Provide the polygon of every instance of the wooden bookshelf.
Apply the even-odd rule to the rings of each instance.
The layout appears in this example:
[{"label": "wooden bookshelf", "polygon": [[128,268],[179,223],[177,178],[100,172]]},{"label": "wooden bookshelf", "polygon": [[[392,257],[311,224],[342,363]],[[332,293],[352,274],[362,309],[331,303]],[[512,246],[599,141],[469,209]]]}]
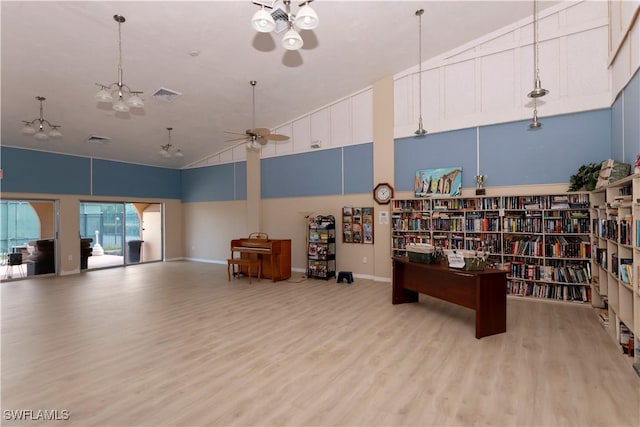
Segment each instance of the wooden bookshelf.
[{"label": "wooden bookshelf", "polygon": [[592,262],[593,268],[592,303],[602,318],[607,318],[607,322],[603,323],[608,332],[623,353],[627,354],[631,363],[640,376],[640,365],[639,344],[636,336],[640,328],[640,290],[639,286],[640,266],[640,175],[636,174],[614,182],[597,189],[591,193],[592,206],[590,211],[592,226]]},{"label": "wooden bookshelf", "polygon": [[508,290],[510,294],[524,297],[558,301],[586,302],[591,300],[591,224],[589,214],[589,192],[534,195],[457,197],[392,200],[391,210],[392,224],[391,230],[392,256],[406,256],[406,246],[411,243],[427,243],[446,248],[481,250],[489,253],[489,263],[508,271]]}]

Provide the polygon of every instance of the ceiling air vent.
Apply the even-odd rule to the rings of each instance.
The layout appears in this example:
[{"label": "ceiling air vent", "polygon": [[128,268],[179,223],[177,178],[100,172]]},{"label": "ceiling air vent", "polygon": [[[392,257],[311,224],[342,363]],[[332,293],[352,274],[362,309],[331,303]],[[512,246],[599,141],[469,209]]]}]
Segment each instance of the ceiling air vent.
[{"label": "ceiling air vent", "polygon": [[161,100],[165,102],[171,102],[177,98],[178,97],[182,95],[182,93],[166,88],[162,87],[153,92],[152,95],[153,98]]},{"label": "ceiling air vent", "polygon": [[275,22],[276,26],[273,31],[277,34],[279,34],[289,28],[288,15],[285,8],[284,4],[281,2],[276,2],[273,7],[271,14]]},{"label": "ceiling air vent", "polygon": [[103,144],[111,141],[113,139],[105,136],[91,135],[87,138],[86,142],[91,143],[99,144]]}]

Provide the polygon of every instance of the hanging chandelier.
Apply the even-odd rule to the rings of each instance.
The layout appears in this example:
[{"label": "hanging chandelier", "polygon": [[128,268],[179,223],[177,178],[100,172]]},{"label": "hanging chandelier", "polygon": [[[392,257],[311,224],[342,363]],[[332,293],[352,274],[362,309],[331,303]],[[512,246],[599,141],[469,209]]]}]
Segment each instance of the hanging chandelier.
[{"label": "hanging chandelier", "polygon": [[[49,137],[58,139],[62,137],[62,133],[58,129],[62,126],[58,125],[53,125],[43,117],[43,103],[47,98],[38,95],[36,98],[40,104],[39,111],[40,113],[39,118],[36,118],[30,121],[22,121],[26,124],[22,129],[22,134],[27,135],[31,135],[38,140],[47,140]],[[48,132],[45,132],[45,125],[49,128]]]},{"label": "hanging chandelier", "polygon": [[182,158],[183,156],[181,149],[176,148],[171,142],[171,131],[174,129],[171,127],[167,127],[168,135],[168,143],[164,145],[161,145],[161,150],[159,153],[162,157],[167,158],[173,157]]},{"label": "hanging chandelier", "polygon": [[[283,47],[288,50],[297,50],[301,48],[304,43],[302,38],[294,26],[301,30],[313,30],[318,26],[319,22],[317,14],[309,5],[313,0],[308,0],[301,3],[297,14],[291,14],[291,0],[273,0],[270,6],[261,1],[252,1],[252,3],[262,7],[253,15],[251,22],[254,29],[259,32],[266,33],[272,32],[280,33],[285,30],[287,30],[283,37],[282,42]],[[271,12],[264,9],[271,9]]]},{"label": "hanging chandelier", "polygon": [[419,69],[418,74],[419,91],[418,95],[419,101],[419,120],[418,129],[413,133],[418,136],[422,136],[427,134],[427,132],[424,128],[423,124],[422,109],[422,16],[424,12],[424,9],[420,9],[415,12],[415,14],[419,19],[419,32],[418,65]]},{"label": "hanging chandelier", "polygon": [[122,52],[122,47],[121,26],[126,20],[124,16],[120,15],[114,15],[113,18],[118,24],[118,49],[119,53],[118,62],[118,81],[107,85],[96,83],[100,88],[95,97],[98,102],[107,103],[112,103],[112,108],[116,111],[126,113],[132,108],[144,108],[144,103],[139,94],[144,93],[140,91],[132,91],[128,86],[123,83]]},{"label": "hanging chandelier", "polygon": [[538,7],[537,0],[533,0],[533,5],[533,65],[534,85],[534,89],[526,95],[529,97],[534,98],[543,97],[550,92],[542,87],[540,78],[539,61],[539,46],[538,23]]}]

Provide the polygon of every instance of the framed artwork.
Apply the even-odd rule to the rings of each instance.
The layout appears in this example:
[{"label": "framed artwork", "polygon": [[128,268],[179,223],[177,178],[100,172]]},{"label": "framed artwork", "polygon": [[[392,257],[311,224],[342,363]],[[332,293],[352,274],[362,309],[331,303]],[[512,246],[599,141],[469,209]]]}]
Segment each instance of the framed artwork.
[{"label": "framed artwork", "polygon": [[373,207],[354,207],[348,206],[343,208],[343,243],[356,243],[373,244]]},{"label": "framed artwork", "polygon": [[452,167],[448,168],[426,169],[416,171],[414,186],[415,197],[427,197],[433,195],[442,195],[457,196],[461,194],[461,185],[462,167]]}]

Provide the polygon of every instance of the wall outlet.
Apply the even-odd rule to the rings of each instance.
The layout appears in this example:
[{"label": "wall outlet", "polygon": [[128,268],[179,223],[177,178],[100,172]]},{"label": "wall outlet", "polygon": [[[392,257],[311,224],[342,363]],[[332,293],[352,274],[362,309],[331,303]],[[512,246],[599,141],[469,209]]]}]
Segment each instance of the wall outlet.
[{"label": "wall outlet", "polygon": [[73,257],[70,253],[68,256],[68,261],[72,261],[73,259]]},{"label": "wall outlet", "polygon": [[366,264],[367,262],[367,257],[363,257],[362,262]]}]

